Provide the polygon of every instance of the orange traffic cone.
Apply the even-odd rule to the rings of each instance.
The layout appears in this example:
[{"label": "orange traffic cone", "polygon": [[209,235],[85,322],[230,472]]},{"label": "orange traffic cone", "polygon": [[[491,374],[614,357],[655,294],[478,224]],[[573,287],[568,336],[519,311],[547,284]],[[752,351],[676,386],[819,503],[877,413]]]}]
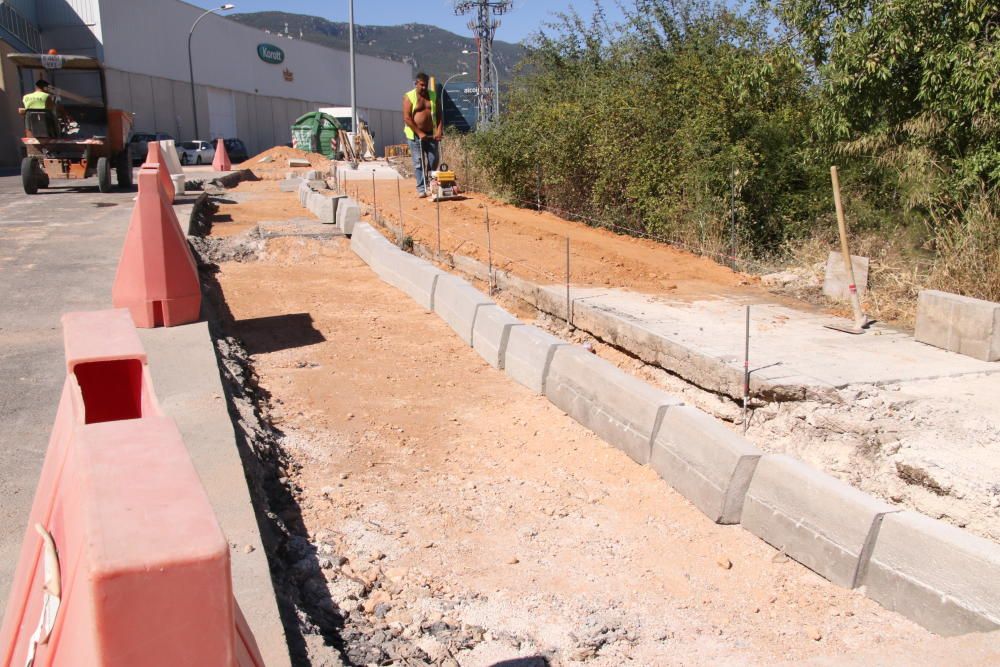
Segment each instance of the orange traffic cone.
[{"label": "orange traffic cone", "polygon": [[232,170],[231,162],[225,147],[224,140],[220,137],[217,141],[217,145],[212,165],[215,171],[228,171]]},{"label": "orange traffic cone", "polygon": [[161,151],[161,147],[157,141],[150,141],[148,144],[148,150],[145,162],[142,166],[143,168],[152,167],[156,167],[158,174],[158,178],[168,196],[168,200],[172,203],[176,194],[174,185],[164,156]]},{"label": "orange traffic cone", "polygon": [[112,290],[112,301],[115,307],[128,308],[137,326],[143,328],[186,324],[199,320],[201,296],[197,269],[194,259],[166,193],[159,179],[158,169],[142,168],[138,175],[139,193],[131,218]]}]

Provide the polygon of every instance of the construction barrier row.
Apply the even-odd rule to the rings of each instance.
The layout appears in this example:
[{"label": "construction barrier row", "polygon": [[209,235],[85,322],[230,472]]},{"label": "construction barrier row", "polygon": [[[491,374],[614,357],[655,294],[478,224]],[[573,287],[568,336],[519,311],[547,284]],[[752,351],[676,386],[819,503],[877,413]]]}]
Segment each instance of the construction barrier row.
[{"label": "construction barrier row", "polygon": [[849,588],[864,587],[866,595],[938,633],[949,635],[1000,628],[1000,546],[944,523],[892,506],[787,456],[765,454],[712,417],[635,378],[584,349],[517,320],[481,292],[459,278],[399,249],[368,224],[356,223],[351,238],[351,249],[383,279],[438,315],[486,361],[532,391],[546,396],[556,406],[641,464],[648,465],[711,520],[723,524],[738,524],[830,581]]},{"label": "construction barrier row", "polygon": [[59,666],[118,667],[124,665],[163,666],[261,666],[263,662],[254,639],[233,596],[228,546],[174,421],[163,414],[153,388],[145,354],[127,309],[63,315],[67,375],[0,630],[1,667]]},{"label": "construction barrier row", "polygon": [[128,227],[112,290],[112,303],[117,308],[128,308],[137,326],[144,328],[179,325],[196,321],[200,318],[201,292],[196,262],[172,205],[175,193],[166,160],[158,142],[150,142],[148,156],[137,177],[138,194]]}]

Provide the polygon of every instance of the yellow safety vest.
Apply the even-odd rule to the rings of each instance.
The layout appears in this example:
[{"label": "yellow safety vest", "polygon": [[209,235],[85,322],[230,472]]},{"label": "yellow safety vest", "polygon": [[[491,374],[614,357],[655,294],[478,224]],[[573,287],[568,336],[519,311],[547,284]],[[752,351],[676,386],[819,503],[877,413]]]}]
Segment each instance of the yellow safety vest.
[{"label": "yellow safety vest", "polygon": [[[435,128],[437,127],[437,93],[435,84],[434,88],[429,86],[429,95],[431,107],[432,118],[432,122]],[[411,111],[416,108],[418,94],[415,88],[405,94],[411,104]],[[409,126],[404,123],[404,132],[408,140],[414,140],[418,137]]]},{"label": "yellow safety vest", "polygon": [[30,110],[34,109],[39,110],[43,110],[47,108],[48,101],[51,96],[48,92],[37,90],[28,94],[23,97],[23,105],[26,110]]}]

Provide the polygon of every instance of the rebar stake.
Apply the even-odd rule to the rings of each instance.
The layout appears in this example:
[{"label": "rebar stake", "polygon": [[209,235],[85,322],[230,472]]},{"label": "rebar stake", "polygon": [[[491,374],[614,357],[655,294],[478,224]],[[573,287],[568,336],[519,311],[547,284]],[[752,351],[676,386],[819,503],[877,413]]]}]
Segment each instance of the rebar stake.
[{"label": "rebar stake", "polygon": [[744,368],[743,398],[742,409],[742,419],[743,433],[746,434],[748,427],[748,403],[750,387],[749,352],[750,328],[750,305],[746,305],[745,341]]},{"label": "rebar stake", "polygon": [[572,312],[570,292],[570,240],[568,236],[566,238],[566,269],[565,273],[566,279],[566,320],[568,326],[572,326]]},{"label": "rebar stake", "polygon": [[488,207],[484,204],[485,219],[488,247],[488,283],[490,296],[492,296],[494,292],[494,284],[492,260],[492,247]]}]

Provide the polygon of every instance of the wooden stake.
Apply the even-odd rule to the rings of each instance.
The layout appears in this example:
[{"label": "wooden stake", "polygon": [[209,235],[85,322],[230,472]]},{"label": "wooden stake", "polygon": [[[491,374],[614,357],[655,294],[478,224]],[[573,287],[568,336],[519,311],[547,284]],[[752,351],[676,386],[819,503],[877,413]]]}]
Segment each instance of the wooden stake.
[{"label": "wooden stake", "polygon": [[841,248],[846,274],[850,282],[848,288],[856,329],[863,329],[868,322],[862,311],[856,285],[851,256],[848,245],[846,224],[841,197],[838,171],[836,166],[831,166],[831,176],[834,194],[834,199],[838,223]]}]

